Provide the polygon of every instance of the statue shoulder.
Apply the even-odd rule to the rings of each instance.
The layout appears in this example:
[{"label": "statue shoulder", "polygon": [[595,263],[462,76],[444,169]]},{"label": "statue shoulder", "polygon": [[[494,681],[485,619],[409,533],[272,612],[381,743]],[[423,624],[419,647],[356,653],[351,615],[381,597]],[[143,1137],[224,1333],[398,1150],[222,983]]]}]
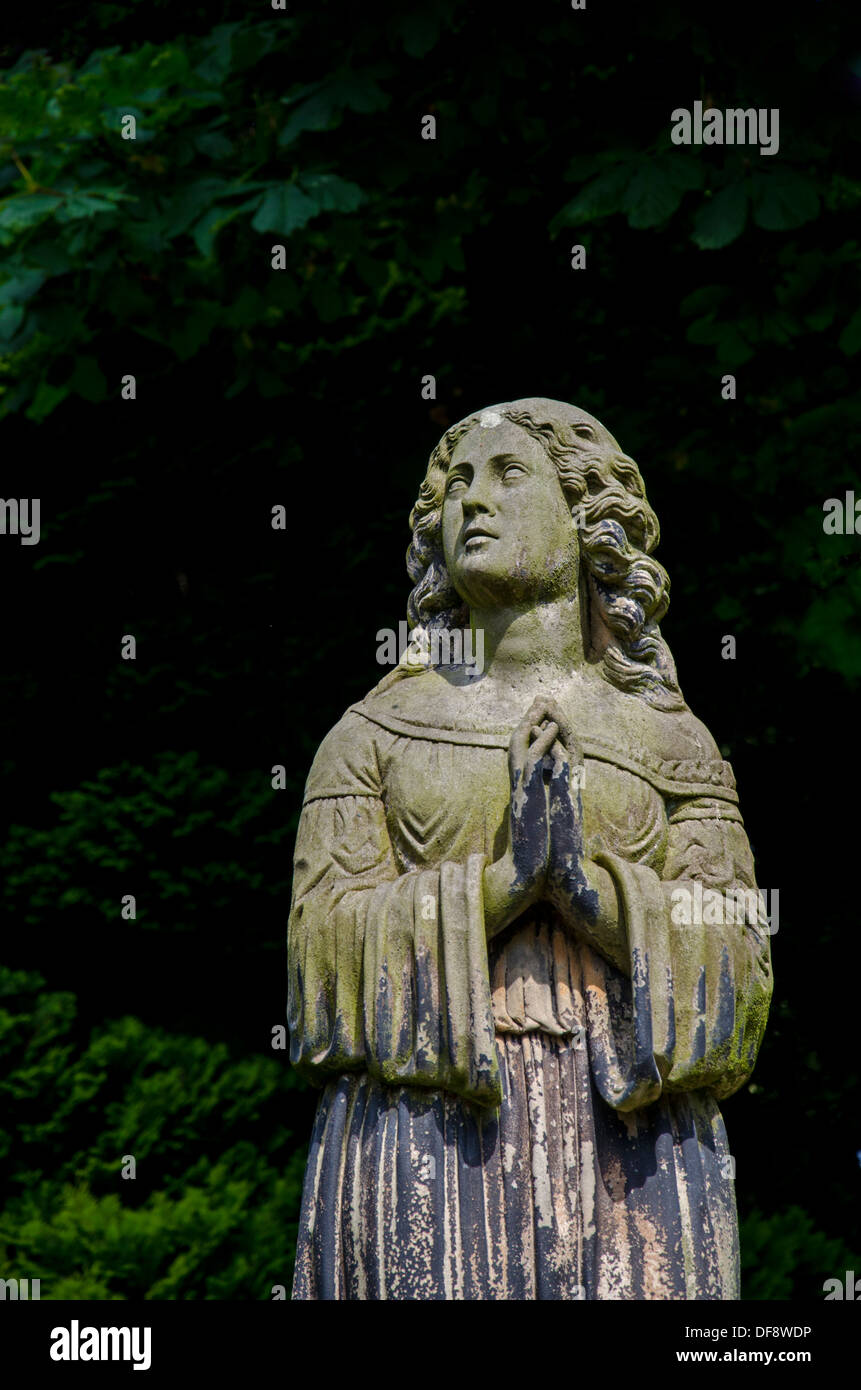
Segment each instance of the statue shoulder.
[{"label": "statue shoulder", "polygon": [[668,750],[663,756],[669,759],[687,759],[705,762],[721,761],[721,754],[713,735],[705,724],[686,707],[663,716],[670,721],[668,725],[662,727],[662,734]]},{"label": "statue shoulder", "polygon": [[385,747],[394,739],[389,721],[417,718],[418,722],[432,722],[421,717],[434,709],[433,695],[439,696],[442,683],[434,672],[420,672],[392,681],[392,672],[362,699],[351,706],[325,736],[316,753],[306,786],[305,799],[339,795],[382,795],[381,761],[385,756]]},{"label": "statue shoulder", "polygon": [[457,695],[434,668],[410,672],[397,668],[372,689],[357,708],[365,711],[371,719],[377,715],[425,724],[434,724],[437,720],[443,722],[457,709]]},{"label": "statue shoulder", "polygon": [[710,764],[721,762],[722,757],[715,740],[707,726],[686,706],[680,710],[672,711],[659,710],[637,697],[623,696],[619,736],[632,748],[640,749],[649,761],[665,764],[675,764],[684,762]]},{"label": "statue shoulder", "polygon": [[375,736],[379,731],[369,719],[363,717],[356,706],[349,708],[324,737],[317,750],[306,783],[304,800],[351,795],[380,795],[380,781]]}]

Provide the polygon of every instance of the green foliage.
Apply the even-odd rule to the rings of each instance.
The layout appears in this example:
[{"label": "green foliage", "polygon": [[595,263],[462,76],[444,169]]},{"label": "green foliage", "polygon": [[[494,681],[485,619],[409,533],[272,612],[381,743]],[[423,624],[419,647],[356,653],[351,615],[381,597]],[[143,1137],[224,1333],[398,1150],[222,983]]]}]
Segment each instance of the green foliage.
[{"label": "green foliage", "polygon": [[748,1300],[822,1300],[825,1280],[836,1277],[843,1281],[845,1271],[859,1269],[861,1259],[842,1239],[830,1237],[816,1229],[808,1213],[796,1205],[786,1211],[766,1216],[759,1210],[752,1211],[741,1223],[742,1275],[741,1298]]},{"label": "green foliage", "polygon": [[65,915],[92,923],[95,913],[115,925],[128,884],[134,881],[143,904],[159,904],[155,920],[150,907],[142,906],[140,927],[145,930],[192,931],[208,913],[241,912],[242,904],[264,887],[271,899],[290,899],[289,844],[298,817],[277,820],[271,781],[262,771],[238,780],[223,769],[201,766],[196,752],[159,756],[153,771],[129,764],[103,770],[72,792],[54,793],[50,799],[60,809],[57,823],[45,829],[12,825],[1,851],[4,909],[18,921],[43,929],[53,921],[61,926]]},{"label": "green foliage", "polygon": [[[0,1169],[7,1198],[0,1220],[3,1267],[41,1279],[43,1299],[270,1298],[273,1284],[289,1285],[305,1149],[282,1123],[296,1082],[289,1068],[274,1059],[284,1053],[232,1059],[227,1047],[199,1038],[169,1035],[129,1017],[96,1028],[81,1047],[74,1040],[75,1001],[71,995],[45,992],[39,975],[0,970],[0,1110],[16,1127],[0,1129]],[[132,1153],[138,1166],[134,1179],[121,1177],[126,1156]]]},{"label": "green foliage", "polygon": [[[25,408],[30,419],[42,422],[73,391],[87,400],[103,398],[103,372],[95,360],[82,369],[78,357],[82,344],[132,332],[167,347],[183,362],[210,345],[233,356],[237,391],[253,380],[265,396],[268,376],[250,346],[252,332],[315,310],[323,324],[345,319],[377,326],[374,314],[382,305],[411,315],[427,252],[411,272],[399,221],[378,214],[373,196],[331,168],[330,152],[299,156],[301,137],[337,130],[342,122],[386,110],[391,100],[379,84],[395,70],[388,63],[358,70],[346,65],[314,82],[295,83],[283,94],[281,57],[296,48],[298,22],[254,15],[192,40],[94,52],[78,67],[48,60],[43,52],[25,52],[0,82],[0,159],[7,161],[4,196],[0,197],[0,246],[5,248],[0,283],[0,415]],[[266,282],[270,254],[260,234],[291,238],[311,225],[315,230],[270,298],[244,317],[242,335],[231,333],[224,299],[236,274],[256,259],[258,284]],[[366,248],[353,274],[340,259],[338,288],[330,280],[327,267],[339,238],[333,219],[346,217],[367,205],[366,222],[352,232]],[[431,40],[433,27],[417,20],[405,27],[404,42],[413,53]],[[442,215],[456,240],[458,215],[453,207]],[[441,245],[442,264],[458,264],[456,249]],[[123,139],[123,119],[136,119],[135,139]],[[322,262],[325,277],[310,282]]]}]

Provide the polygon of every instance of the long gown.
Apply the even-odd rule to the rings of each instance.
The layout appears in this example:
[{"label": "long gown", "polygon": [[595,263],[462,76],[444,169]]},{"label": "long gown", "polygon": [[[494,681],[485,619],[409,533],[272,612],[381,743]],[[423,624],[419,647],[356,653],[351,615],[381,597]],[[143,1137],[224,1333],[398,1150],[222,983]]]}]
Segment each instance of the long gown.
[{"label": "long gown", "polygon": [[754,888],[753,864],[729,764],[715,757],[671,761],[647,743],[621,747],[601,728],[584,737],[584,847],[612,876],[631,949],[630,977],[609,963],[542,903],[487,943],[483,918],[482,871],[503,849],[510,796],[507,755],[511,729],[433,728],[393,716],[390,703],[370,693],[325,737],[309,774],[298,834],[288,943],[290,1059],[321,1086],[303,1189],[293,1299],[314,1299],[737,1299],[738,1237],[732,1161],[718,1104],[750,1076],[763,1033],[772,988],[768,932],[758,923],[679,924],[674,888]]}]

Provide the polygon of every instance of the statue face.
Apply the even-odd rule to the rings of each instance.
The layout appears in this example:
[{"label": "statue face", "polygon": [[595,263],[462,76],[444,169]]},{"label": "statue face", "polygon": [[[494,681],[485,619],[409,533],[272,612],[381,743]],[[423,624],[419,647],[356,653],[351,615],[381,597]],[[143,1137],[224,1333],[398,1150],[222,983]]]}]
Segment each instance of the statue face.
[{"label": "statue face", "polygon": [[534,603],[577,592],[579,553],[577,532],[554,465],[539,442],[519,426],[497,416],[487,415],[485,421],[501,420],[499,424],[477,425],[455,447],[446,480],[441,523],[444,556],[451,580],[460,597],[470,605]]}]

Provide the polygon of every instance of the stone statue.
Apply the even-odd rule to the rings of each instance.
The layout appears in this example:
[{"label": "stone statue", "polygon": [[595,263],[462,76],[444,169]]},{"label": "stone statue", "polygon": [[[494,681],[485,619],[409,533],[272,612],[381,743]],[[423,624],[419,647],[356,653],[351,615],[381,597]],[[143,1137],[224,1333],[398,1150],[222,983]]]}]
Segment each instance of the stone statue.
[{"label": "stone statue", "polygon": [[[308,1299],[737,1299],[738,1235],[731,1156],[718,1103],[749,1079],[763,1034],[772,990],[769,934],[730,766],[682,698],[671,654],[658,626],[668,607],[669,578],[651,555],[660,533],[637,467],[595,417],[566,404],[538,397],[495,406],[449,428],[433,452],[410,522],[410,653],[326,735],[309,774],[299,829],[288,940],[291,1059],[322,1088],[306,1167],[293,1298]],[[470,627],[484,632],[485,667],[416,661],[428,634]]]}]

